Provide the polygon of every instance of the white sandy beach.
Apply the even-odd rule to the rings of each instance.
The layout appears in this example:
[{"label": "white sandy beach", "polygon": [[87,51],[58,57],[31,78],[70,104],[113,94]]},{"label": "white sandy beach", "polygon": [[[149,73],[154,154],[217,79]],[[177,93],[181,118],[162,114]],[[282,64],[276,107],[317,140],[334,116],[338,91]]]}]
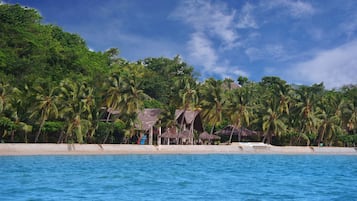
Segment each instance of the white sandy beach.
[{"label": "white sandy beach", "polygon": [[268,145],[261,143],[234,143],[230,145],[163,145],[159,146],[149,145],[138,145],[116,144],[29,144],[11,143],[7,144],[0,144],[0,155],[78,155],[89,155],[112,154],[319,154],[342,155],[357,155],[357,148],[351,147],[319,147],[297,146],[283,146],[285,147]]}]

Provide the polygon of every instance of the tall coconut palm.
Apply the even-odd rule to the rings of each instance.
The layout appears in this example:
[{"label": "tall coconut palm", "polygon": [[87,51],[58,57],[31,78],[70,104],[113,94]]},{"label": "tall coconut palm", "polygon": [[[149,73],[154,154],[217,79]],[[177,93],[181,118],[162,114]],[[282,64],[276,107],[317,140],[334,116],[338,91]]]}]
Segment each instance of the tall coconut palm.
[{"label": "tall coconut palm", "polygon": [[351,134],[353,133],[357,133],[357,86],[349,86],[343,87],[344,104],[343,111],[343,119],[344,123],[343,127]]},{"label": "tall coconut palm", "polygon": [[202,109],[203,117],[207,123],[208,123],[213,126],[210,133],[212,134],[214,130],[214,127],[223,120],[223,109],[225,106],[226,102],[226,98],[224,93],[224,89],[222,86],[222,81],[220,80],[216,80],[213,78],[208,78],[203,84],[200,89],[200,105]]},{"label": "tall coconut palm", "polygon": [[[233,134],[233,131],[243,126],[248,126],[250,123],[250,119],[252,115],[251,105],[249,104],[251,100],[251,95],[248,88],[244,86],[244,88],[233,89],[229,94],[227,100],[228,100],[227,109],[227,114],[229,114],[230,118],[231,121],[234,127],[232,130],[231,135],[230,133],[229,143],[231,143]],[[239,132],[238,141],[240,141],[240,134]]]},{"label": "tall coconut palm", "polygon": [[279,101],[275,97],[271,97],[273,98],[269,100],[266,100],[265,108],[266,108],[263,114],[262,121],[263,119],[262,126],[263,132],[265,133],[263,141],[264,143],[271,144],[272,142],[272,135],[274,134],[277,136],[279,136],[285,132],[286,128],[283,118],[283,116],[281,112],[280,114],[279,107]]},{"label": "tall coconut palm", "polygon": [[324,95],[320,101],[318,105],[317,116],[320,120],[321,123],[320,123],[318,131],[318,137],[316,143],[316,144],[320,144],[322,142],[326,143],[324,144],[332,145],[333,141],[336,137],[337,134],[342,132],[342,112],[343,100],[341,95],[336,93],[337,92],[329,92]]},{"label": "tall coconut palm", "polygon": [[144,104],[144,100],[150,98],[144,92],[141,88],[141,86],[142,82],[134,76],[126,76],[128,77],[124,77],[125,81],[125,83],[121,103],[122,101],[123,109],[124,113],[128,114],[135,113],[142,109]]},{"label": "tall coconut palm", "polygon": [[151,99],[148,95],[144,93],[142,86],[142,82],[143,72],[145,70],[142,65],[138,64],[131,64],[126,66],[120,73],[123,82],[121,90],[121,95],[120,100],[118,104],[119,110],[121,112],[120,117],[122,120],[126,121],[129,129],[126,132],[127,136],[133,136],[135,133],[135,126],[138,122],[137,117],[137,113],[144,108],[144,101]]},{"label": "tall coconut palm", "polygon": [[[185,115],[186,111],[191,108],[192,109],[194,109],[196,104],[198,103],[198,92],[197,92],[195,83],[190,79],[186,77],[187,78],[181,79],[179,85],[181,84],[182,87],[181,88],[179,91],[179,96],[180,96],[182,100],[183,110],[183,115]],[[183,132],[183,128],[184,118],[182,118],[180,124],[180,131]]]},{"label": "tall coconut palm", "polygon": [[89,130],[92,125],[91,119],[92,117],[92,109],[95,105],[95,100],[93,97],[93,89],[84,83],[78,83],[68,80],[63,80],[60,85],[61,92],[60,96],[60,100],[62,104],[61,112],[67,123],[66,137],[69,137],[72,141],[75,134],[77,143],[84,143],[84,136]]},{"label": "tall coconut palm", "polygon": [[[4,82],[0,82],[0,117],[2,116],[6,119],[12,121],[10,125],[14,125],[13,127],[11,126],[11,130],[7,130],[10,132],[11,136],[11,141],[14,142],[14,138],[15,132],[19,129],[21,129],[20,123],[24,123],[22,122],[21,121],[21,117],[26,115],[27,111],[24,107],[24,100],[26,100],[26,97],[22,96],[24,95],[21,90],[15,87],[13,87],[8,84]],[[0,138],[1,140],[1,135]]]},{"label": "tall coconut palm", "polygon": [[0,83],[0,113],[2,113],[6,107],[7,97],[7,89],[9,85],[5,83],[1,82]]},{"label": "tall coconut palm", "polygon": [[35,99],[34,106],[32,110],[32,115],[31,113],[30,118],[37,117],[38,115],[39,123],[39,128],[36,135],[35,139],[35,143],[37,143],[43,127],[45,123],[52,114],[53,118],[58,116],[58,97],[57,88],[55,87],[43,87],[39,85],[34,88],[35,94]]},{"label": "tall coconut palm", "polygon": [[285,82],[287,81],[282,80],[278,77],[270,76],[266,76],[268,77],[263,77],[261,82],[260,83],[264,88],[266,91],[270,92],[269,96],[276,96],[279,100],[279,105],[278,109],[280,113],[284,113],[289,114],[289,109],[290,103],[289,105],[290,99],[290,95],[291,87]]},{"label": "tall coconut palm", "polygon": [[[319,97],[314,91],[310,89],[310,87],[303,86],[296,90],[297,95],[295,99],[296,105],[294,106],[294,110],[297,115],[299,122],[300,126],[299,127],[299,131],[301,134],[308,135],[312,135],[317,133],[318,118],[316,116],[316,107],[317,101]],[[313,140],[315,139],[310,139]]]},{"label": "tall coconut palm", "polygon": [[122,98],[123,100],[123,83],[124,85],[123,78],[118,74],[114,73],[113,75],[109,77],[108,82],[108,88],[105,94],[104,100],[105,106],[107,110],[108,114],[106,121],[108,122],[113,111],[120,111],[121,107],[121,105],[119,104],[123,103]]},{"label": "tall coconut palm", "polygon": [[346,126],[348,131],[351,132],[355,131],[357,128],[357,102],[351,101],[347,103],[346,102],[345,109],[345,113],[347,116],[347,121]]},{"label": "tall coconut palm", "polygon": [[6,110],[7,109],[11,107],[10,105],[10,101],[13,89],[9,84],[1,81],[0,84],[0,114]]}]

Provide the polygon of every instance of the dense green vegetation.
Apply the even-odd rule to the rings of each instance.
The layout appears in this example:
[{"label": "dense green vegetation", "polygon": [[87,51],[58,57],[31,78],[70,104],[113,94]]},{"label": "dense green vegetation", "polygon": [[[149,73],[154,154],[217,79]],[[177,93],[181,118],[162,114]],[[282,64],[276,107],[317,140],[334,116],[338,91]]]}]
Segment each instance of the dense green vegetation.
[{"label": "dense green vegetation", "polygon": [[[238,85],[231,79],[220,80],[210,78],[198,83],[198,77],[193,68],[179,58],[146,58],[133,63],[119,57],[119,49],[112,48],[104,52],[94,52],[88,49],[85,42],[80,36],[63,31],[59,26],[41,24],[41,15],[35,10],[15,5],[1,4],[0,9],[0,141],[4,142],[111,143],[132,143],[137,112],[144,108],[160,108],[164,111],[162,117],[162,127],[175,125],[174,112],[176,108],[201,110],[205,128],[209,133],[231,124],[237,128],[244,127],[261,132],[264,142],[279,145],[316,145],[320,144],[340,146],[356,146],[357,138],[357,86],[346,86],[337,90],[326,90],[322,83],[309,86],[300,86],[290,85],[277,77],[265,77],[259,82],[253,82],[244,77],[237,78]],[[108,113],[106,108],[110,108]]]}]

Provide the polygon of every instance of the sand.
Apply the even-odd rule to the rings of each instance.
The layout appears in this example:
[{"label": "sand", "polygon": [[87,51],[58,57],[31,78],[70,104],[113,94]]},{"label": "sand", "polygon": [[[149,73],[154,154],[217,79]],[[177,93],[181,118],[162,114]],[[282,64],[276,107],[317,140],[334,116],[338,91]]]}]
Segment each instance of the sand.
[{"label": "sand", "polygon": [[4,156],[7,155],[88,155],[121,154],[317,154],[340,155],[353,155],[357,156],[357,148],[351,147],[320,147],[298,146],[274,146],[261,143],[234,143],[230,145],[162,145],[158,146],[150,145],[139,145],[117,144],[44,144],[40,143],[36,144],[4,143],[0,145],[0,155]]}]

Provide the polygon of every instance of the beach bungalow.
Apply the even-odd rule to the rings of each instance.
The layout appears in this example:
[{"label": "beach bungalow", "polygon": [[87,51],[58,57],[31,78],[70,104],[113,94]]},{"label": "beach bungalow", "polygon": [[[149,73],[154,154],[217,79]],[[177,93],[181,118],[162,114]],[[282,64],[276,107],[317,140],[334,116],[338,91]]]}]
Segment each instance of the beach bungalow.
[{"label": "beach bungalow", "polygon": [[161,135],[161,127],[157,124],[159,124],[159,118],[161,111],[160,109],[144,109],[140,111],[139,110],[137,118],[138,121],[135,125],[135,130],[140,132],[140,137],[141,139],[144,135],[148,134],[148,143],[146,144],[153,145],[154,133],[158,133],[158,145],[161,141],[160,137]]},{"label": "beach bungalow", "polygon": [[162,132],[161,138],[164,139],[164,144],[165,144],[169,145],[173,143],[174,144],[179,144],[179,139],[178,128],[175,126],[167,128],[165,132],[163,134]]},{"label": "beach bungalow", "polygon": [[201,133],[203,132],[203,128],[202,121],[199,110],[192,111],[190,110],[176,110],[175,113],[175,118],[176,124],[177,126],[166,129],[166,130],[162,135],[162,136],[167,144],[170,144],[170,142],[177,144],[194,144],[194,133]]}]

